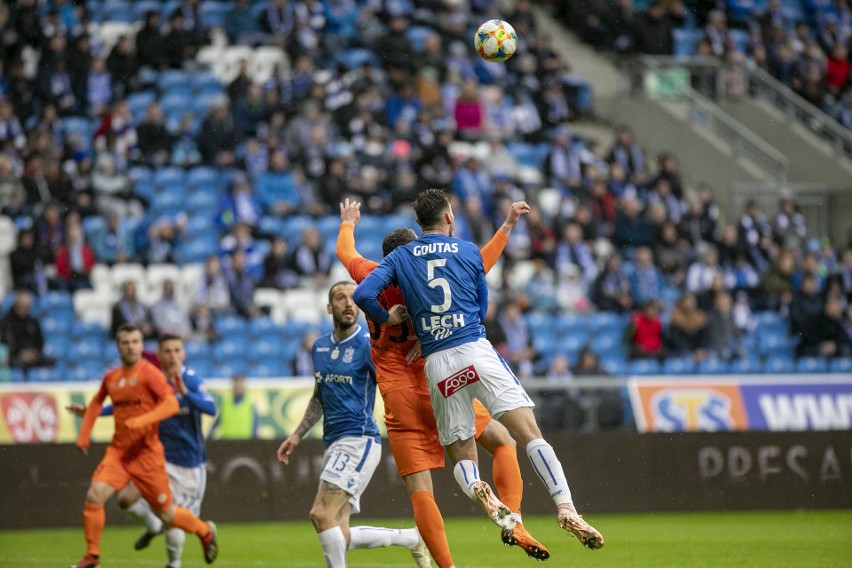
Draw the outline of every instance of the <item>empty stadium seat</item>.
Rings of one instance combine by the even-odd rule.
[[[282,301],[282,294],[278,289],[272,288],[256,288],[254,294],[254,302],[256,306],[267,309],[272,319],[278,324],[283,324],[286,320],[287,316],[286,309]]]
[[[727,374],[730,369],[730,365],[724,360],[716,358],[708,358],[698,364],[697,369],[698,374],[707,375]]]
[[[829,368],[829,371],[833,373],[848,373],[852,372],[852,358],[845,357],[847,358],[836,358],[831,360]]]
[[[795,372],[795,366],[792,359],[788,356],[781,355],[772,355],[767,358],[762,367],[763,373],[774,374],[791,373]]]
[[[282,328],[275,320],[270,317],[258,317],[251,320],[249,324],[249,334],[253,339],[274,338],[280,340],[282,336]],[[255,298],[258,296],[255,293]]]
[[[669,358],[664,361],[662,369],[663,373],[669,375],[673,375],[692,374],[695,370],[695,361],[690,357],[677,357],[675,358]]]
[[[661,366],[659,362],[653,359],[638,359],[629,362],[627,365],[627,373],[631,375],[658,375],[661,371]]]
[[[800,373],[823,373],[828,372],[829,368],[828,362],[825,358],[819,357],[801,357],[796,363],[796,371]]]
[[[248,330],[248,325],[244,319],[236,316],[224,316],[216,319],[216,331],[224,338],[229,338],[238,337],[247,338]]]
[[[145,269],[141,264],[135,263],[118,263],[113,266],[111,272],[111,278],[112,284],[115,289],[120,289],[124,283],[130,281],[135,282],[138,286],[145,281]]]
[[[184,343],[184,348],[187,359],[189,361],[194,365],[197,360],[211,358],[212,350],[208,343],[199,341],[188,341]]]
[[[276,358],[282,342],[280,338],[270,338],[253,338],[249,344],[247,358],[251,363],[259,363],[267,360]]]
[[[259,360],[251,364],[248,368],[248,375],[261,378],[273,378],[289,376],[292,374],[290,365],[279,359],[275,358],[269,358],[264,360]]]

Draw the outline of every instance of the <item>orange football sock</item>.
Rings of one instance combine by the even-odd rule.
[[[523,490],[523,482],[515,448],[508,445],[500,445],[493,451],[493,472],[494,484],[497,490],[499,498],[512,512],[520,513]]]
[[[103,504],[94,504],[86,502],[84,506],[83,515],[84,534],[87,545],[87,553],[96,556],[100,556],[100,546],[101,536],[105,523],[105,512]]]
[[[448,568],[454,565],[445,532],[444,521],[432,493],[428,491],[418,491],[410,496],[414,511],[414,519],[419,532],[427,546],[431,555],[439,568]]]
[[[201,520],[188,510],[182,507],[176,507],[175,515],[171,525],[172,527],[181,529],[187,532],[198,536],[205,539],[209,532],[208,524]]]

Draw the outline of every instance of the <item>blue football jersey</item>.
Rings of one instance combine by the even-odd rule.
[[[326,447],[338,439],[348,436],[374,436],[379,440],[379,429],[373,415],[375,403],[376,387],[376,374],[370,353],[369,334],[358,325],[348,337],[340,341],[336,341],[332,333],[319,337],[313,346],[312,355],[316,380],[319,386],[319,393],[323,411],[323,440]]]
[[[485,337],[485,331],[481,324],[486,312],[488,303],[488,290],[481,252],[473,243],[434,233],[427,233],[410,243],[395,250],[356,288],[354,299],[368,317],[382,324],[389,315],[376,299],[388,285],[397,284],[401,290],[424,356]]]
[[[201,422],[201,414],[207,414],[212,416],[216,415],[216,405],[212,395],[208,392],[202,379],[193,370],[183,367],[180,374],[187,389],[186,396],[176,392],[180,407],[178,414],[161,422],[159,426],[159,436],[164,448],[167,462],[184,467],[196,467],[206,464],[207,460],[206,448]]]

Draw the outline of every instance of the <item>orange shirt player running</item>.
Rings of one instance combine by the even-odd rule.
[[[125,324],[117,330],[116,341],[122,365],[106,373],[99,389],[92,399],[84,415],[76,445],[84,454],[88,455],[91,431],[107,396],[113,401],[115,426],[114,434],[102,460],[94,471],[85,500],[83,516],[84,532],[87,545],[86,555],[70,568],[96,568],[100,566],[100,540],[105,522],[104,503],[132,481],[153,510],[166,524],[196,535],[201,541],[205,559],[208,564],[214,561],[218,553],[215,524],[202,521],[185,508],[174,506],[165,465],[164,450],[158,436],[158,423],[176,414],[179,410],[179,404],[166,378],[158,368],[142,358],[143,342],[142,332],[136,326]]]

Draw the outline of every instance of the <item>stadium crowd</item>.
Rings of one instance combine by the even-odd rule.
[[[190,356],[212,353],[207,344],[231,358],[229,372],[309,375],[304,350],[319,325],[295,326],[284,366],[240,365],[241,343],[224,350],[229,330],[279,330],[291,323],[273,322],[256,299],[259,290],[323,288],[334,270],[338,204],[345,195],[364,202],[365,218],[357,232],[359,250],[376,259],[387,227],[414,225],[408,203],[419,190],[438,185],[454,192],[458,237],[483,243],[492,235],[512,201],[526,199],[533,208],[514,231],[494,287],[487,334],[522,377],[621,374],[828,371],[852,367],[852,242],[832,243],[808,228],[790,197],[768,212],[750,202],[737,218],[722,218],[708,183],[691,188],[680,173],[676,153],[647,156],[627,125],[618,128],[612,148],[578,136],[570,125],[590,105],[588,89],[537,30],[529,0],[517,0],[513,14],[502,14],[524,39],[522,52],[505,64],[487,64],[470,48],[470,31],[485,18],[497,15],[495,2],[485,0],[220,2],[188,0],[166,4],[19,0],[0,8],[3,23],[0,117],[0,212],[12,222],[18,243],[8,259],[14,288],[3,305],[2,338],[18,380],[93,378],[72,346],[60,353],[40,324],[72,306],[69,295],[89,290],[96,266],[203,264],[203,272],[187,298],[176,292],[175,279],[165,279],[154,300],[140,294],[139,282],[125,281],[111,312],[111,334],[123,322],[139,323],[150,338],[167,331],[187,337]],[[236,75],[224,83],[193,57],[215,41],[282,48],[288,62],[262,77],[243,59]],[[138,14],[140,30],[107,46],[97,30],[110,15]],[[107,330],[86,324],[83,335],[107,338]],[[214,18],[223,5],[234,12],[226,20]]]
[[[746,60],[770,74],[809,102],[833,117],[846,127],[852,129],[852,70],[848,53],[852,47],[852,9],[848,0],[732,0],[724,2],[709,2],[669,0],[607,2],[578,0],[558,3],[565,23],[578,29],[587,41],[600,48],[611,49],[621,53],[643,53],[655,55],[714,56],[737,66]],[[733,88],[743,94],[742,85]]]

